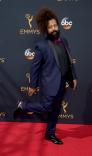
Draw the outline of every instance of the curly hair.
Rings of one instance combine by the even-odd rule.
[[[58,22],[57,15],[51,8],[47,7],[42,7],[41,9],[40,7],[39,13],[38,11],[34,17],[34,19],[38,27],[38,29],[40,29],[41,34],[44,35],[47,31],[47,26],[48,20],[55,19],[58,25]]]

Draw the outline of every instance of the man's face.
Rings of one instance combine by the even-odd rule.
[[[47,33],[48,37],[52,40],[58,39],[59,38],[59,34],[60,34],[58,25],[55,19],[51,19],[53,20],[48,20],[47,29]]]

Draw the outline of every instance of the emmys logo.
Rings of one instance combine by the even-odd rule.
[[[29,89],[29,87],[21,87],[21,91],[28,91]],[[36,91],[39,91],[40,90],[38,86],[36,89]]]
[[[68,115],[70,114],[66,114],[67,110],[66,112],[66,108],[68,104],[68,102],[65,103],[65,101],[62,101],[62,104],[61,104],[63,107],[64,114],[60,114],[58,117],[58,118],[62,118],[73,119],[74,117],[74,115],[72,114]]]
[[[31,22],[33,19],[33,14],[30,19],[30,14],[26,14],[25,16],[28,20],[28,22],[31,30],[32,26]]]
[[[26,76],[29,80],[29,84],[30,82],[30,73],[27,73]],[[27,112],[27,114],[33,114],[33,112]],[[23,88],[22,87],[22,89],[23,89]],[[37,91],[37,88],[36,89]]]
[[[74,63],[75,64],[77,60],[78,59],[72,59],[72,63]]]
[[[68,101],[65,105],[65,101],[62,101],[62,104],[64,113],[66,113],[66,109],[65,108],[67,107],[68,103]]]
[[[35,54],[35,52],[31,52],[31,49],[27,49],[24,54],[27,59],[33,59]]]
[[[92,94],[92,90],[91,88],[91,92]]]
[[[28,91],[29,89],[29,87],[21,87],[21,91]],[[30,73],[27,73],[26,76],[28,79],[30,84]],[[36,91],[40,91],[40,88],[38,87],[37,86]]]
[[[1,116],[5,117],[3,116],[5,116],[5,112],[1,112],[0,115]]]
[[[29,84],[30,82],[30,73],[27,73],[26,76],[29,80]]]
[[[5,58],[0,58],[0,60],[3,64],[5,59]]]
[[[32,24],[31,23],[33,19],[33,14],[31,17],[30,14],[26,14],[25,17],[28,21],[28,22],[30,29],[30,31],[29,29],[25,30],[26,29],[20,29],[20,34],[40,34],[40,30],[39,29],[33,30],[35,29],[31,29],[32,28]]]
[[[72,23],[72,21],[68,21],[68,19],[70,18],[66,17],[62,19],[61,24],[64,29],[70,29],[72,26],[73,21]]]

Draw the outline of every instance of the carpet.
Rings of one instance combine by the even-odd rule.
[[[57,145],[51,142],[44,139],[46,128],[46,123],[36,123],[8,122],[0,122],[0,156],[92,156],[92,125],[88,125],[68,124],[57,124],[56,132],[56,136],[63,141],[63,145]]]

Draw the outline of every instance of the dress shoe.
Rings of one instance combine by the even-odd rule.
[[[55,137],[57,136],[49,136],[45,134],[45,140],[47,140],[51,141],[56,144],[63,144],[63,142],[57,138]]]
[[[22,104],[24,101],[23,100],[19,100],[17,103],[17,108],[14,110],[13,117],[15,121],[23,111],[22,108]]]

